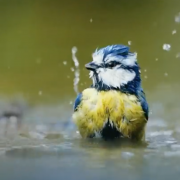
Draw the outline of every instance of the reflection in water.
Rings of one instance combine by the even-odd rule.
[[[180,63],[179,34],[180,30],[179,21],[179,7],[180,3],[174,0],[168,1],[157,1],[147,0],[146,2],[138,0],[123,1],[84,1],[80,0],[76,1],[32,1],[28,0],[23,2],[7,1],[1,2],[0,11],[0,80],[1,84],[0,89],[0,176],[2,180],[21,179],[25,180],[38,179],[104,179],[135,179],[142,180],[179,178],[180,138],[180,126],[179,119],[180,115],[179,78],[178,74]],[[133,52],[137,51],[142,71],[143,86],[147,94],[147,98],[150,105],[150,118],[147,128],[146,140],[148,144],[135,144],[128,142],[109,142],[101,140],[82,140],[71,120],[71,116],[76,93],[89,86],[91,82],[83,65],[91,60],[91,55],[95,48],[118,43],[129,44]],[[14,98],[17,94],[24,98]],[[74,80],[74,91],[72,86]]]

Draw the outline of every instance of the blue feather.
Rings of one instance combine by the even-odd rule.
[[[149,113],[149,109],[148,104],[146,100],[145,94],[142,89],[141,89],[138,94],[138,97],[141,104],[143,110],[145,114],[146,119],[148,120]]]
[[[119,45],[120,44],[116,45],[110,45],[95,51],[95,54],[101,54],[105,55],[103,57],[103,60],[107,55],[112,54],[112,56],[126,56],[129,52],[129,47],[124,45]]]
[[[76,111],[78,107],[81,102],[82,97],[82,93],[79,93],[75,100],[74,105],[74,109],[73,107],[74,111]]]
[[[124,45],[112,45],[105,47],[105,49],[106,53],[111,54],[112,53],[118,55],[125,54],[123,53],[128,53],[129,51],[129,47]]]

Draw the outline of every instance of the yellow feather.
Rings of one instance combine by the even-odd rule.
[[[82,101],[79,106],[77,111],[73,115],[73,119],[75,123],[76,123],[81,135],[85,138],[91,135],[95,132],[98,132],[102,130],[104,125],[108,118],[113,122],[116,127],[123,135],[125,137],[138,140],[143,140],[145,135],[145,126],[147,121],[144,115],[141,105],[138,101],[137,96],[125,94],[118,91],[113,90],[107,91],[98,91],[93,88],[87,88],[82,93]]]

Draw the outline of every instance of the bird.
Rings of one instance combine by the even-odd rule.
[[[92,61],[85,65],[86,69],[90,71],[89,76],[92,80],[92,85],[91,85],[78,94],[74,102],[72,118],[82,138],[87,138],[118,139],[129,139],[133,141],[145,141],[145,133],[149,115],[149,108],[145,93],[142,87],[141,78],[141,72],[140,67],[137,61],[137,52],[130,52],[130,47],[120,44],[114,44],[98,49],[96,49],[92,55]]]

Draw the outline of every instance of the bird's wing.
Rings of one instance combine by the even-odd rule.
[[[82,97],[82,93],[79,93],[76,98],[74,104],[74,111],[76,111],[78,107],[81,102]]]
[[[143,110],[145,114],[146,119],[148,120],[149,112],[149,110],[148,103],[147,103],[145,94],[143,90],[140,90],[138,94],[138,98],[141,104]]]

